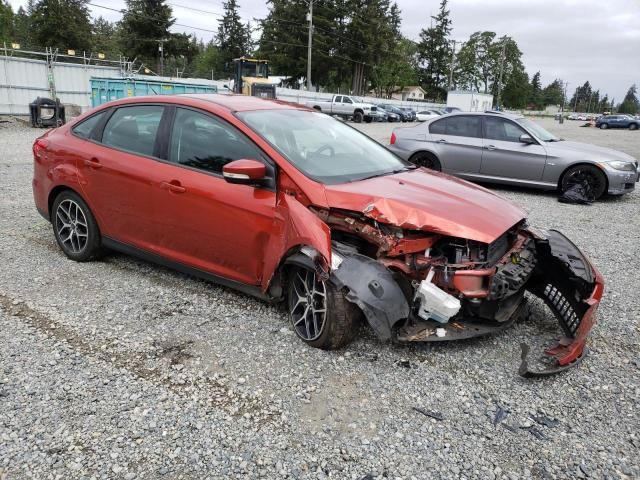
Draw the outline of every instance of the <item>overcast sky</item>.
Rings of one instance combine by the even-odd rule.
[[[530,76],[540,70],[544,86],[557,77],[569,82],[568,93],[572,93],[577,86],[589,80],[595,88],[620,102],[631,84],[636,83],[640,88],[640,0],[450,0],[449,7],[453,24],[453,38],[462,42],[474,31],[487,30],[514,38],[523,52],[523,61]],[[215,31],[219,16],[182,8],[177,5],[221,13],[223,0],[168,0],[178,23]],[[439,0],[396,0],[402,11],[402,31],[408,38],[417,39],[421,29],[429,25],[430,15],[438,13]],[[238,0],[241,14],[245,20],[264,17],[268,11],[264,0]],[[119,20],[120,14],[90,5],[93,17],[101,15],[110,20]],[[95,4],[120,9],[124,8],[124,0],[89,0]],[[174,26],[173,31],[188,31],[206,39],[212,38],[211,32]],[[8,0],[15,7],[26,4],[26,0]]]

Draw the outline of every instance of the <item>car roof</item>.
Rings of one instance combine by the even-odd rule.
[[[483,116],[499,116],[507,118],[514,120],[524,118],[522,115],[502,112],[496,111],[474,112],[456,112],[458,111],[446,114],[446,117],[460,116],[478,115]],[[440,118],[445,117],[444,115]]]
[[[145,96],[133,97],[117,100],[110,104],[114,105],[152,102],[182,104],[193,104],[193,100],[214,104],[231,112],[236,112],[260,110],[310,110],[309,108],[299,104],[280,100],[266,99],[250,96],[221,93],[219,94],[190,94],[168,95]]]

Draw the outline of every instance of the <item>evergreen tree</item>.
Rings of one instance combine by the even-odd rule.
[[[251,38],[250,27],[243,24],[238,11],[239,7],[236,0],[227,0],[223,3],[224,11],[224,16],[219,22],[217,38],[218,47],[222,58],[225,74],[230,77],[233,73],[233,59],[250,54],[251,46]]]
[[[107,20],[102,17],[99,17],[94,20],[92,27],[93,35],[93,51],[96,53],[103,53],[107,59],[118,59],[120,52],[118,36],[119,32],[116,24]]]
[[[542,106],[553,105],[562,105],[564,98],[564,85],[561,79],[556,79],[544,88],[542,92]]]
[[[583,85],[576,88],[574,94],[569,103],[569,108],[576,112],[585,112],[590,98],[592,94],[592,88],[590,82],[586,81]]]
[[[27,49],[32,46],[31,23],[30,11],[32,10],[33,6],[32,0],[29,0],[28,5],[29,10],[25,10],[21,5],[14,16],[14,29],[15,39],[14,41],[20,44],[22,49]]]
[[[495,40],[496,32],[483,31],[485,32],[476,32],[471,35],[468,41],[464,43],[457,56],[456,83],[466,89],[486,93],[490,93],[490,86],[498,67],[501,52],[500,48]]]
[[[423,65],[420,74],[422,86],[430,97],[437,99],[446,99],[448,77],[451,54],[451,45],[448,37],[452,29],[452,22],[449,17],[450,12],[447,9],[448,0],[441,0],[439,11],[438,15],[431,17],[435,22],[433,26],[420,32],[419,53],[419,57]]]
[[[530,88],[530,96],[528,100],[530,104],[532,104],[537,108],[544,106],[541,83],[540,78],[540,73],[539,71],[534,74],[532,78]]]
[[[526,108],[528,100],[532,94],[528,76],[523,67],[520,65],[515,67],[513,71],[509,75],[506,83],[501,94],[501,101],[502,105],[508,108],[521,109]]]
[[[16,41],[15,37],[14,24],[14,14],[11,6],[8,2],[4,0],[0,0],[0,46],[4,43],[9,44]]]
[[[158,71],[160,63],[160,55],[165,55],[165,46],[171,36],[169,29],[175,21],[172,17],[172,9],[162,0],[126,0],[127,7],[120,24],[120,46],[125,56],[131,59],[136,59],[140,63],[144,63],[153,68],[158,64]],[[162,51],[159,49],[162,44]]]
[[[203,78],[218,79],[224,77],[224,64],[220,50],[212,40],[206,46],[202,43],[198,46],[199,52],[195,60],[194,69],[194,75]]]
[[[30,15],[30,30],[34,46],[41,48],[48,47],[57,48],[64,52],[68,49],[73,49],[79,52],[91,50],[92,35],[90,18],[86,0],[37,0],[33,5]]]
[[[637,89],[635,84],[630,87],[625,96],[622,102],[618,108],[618,113],[629,114],[633,115],[637,114],[640,109],[640,103],[637,96]]]

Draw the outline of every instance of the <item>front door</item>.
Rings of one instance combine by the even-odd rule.
[[[511,120],[495,116],[484,116],[484,136],[481,173],[488,176],[528,180],[542,180],[547,157],[545,148],[538,143],[530,144],[522,143],[519,138],[523,135],[530,135],[524,129]]]
[[[252,142],[228,123],[210,114],[186,108],[177,108],[168,147],[168,161],[157,166],[162,178],[154,187],[154,204],[156,215],[157,244],[160,254],[182,264],[247,284],[256,285],[260,283],[266,246],[273,227],[276,199],[275,186],[275,168]],[[270,176],[274,181],[262,187],[226,183],[222,176],[222,166],[236,159],[254,159],[265,163]]]

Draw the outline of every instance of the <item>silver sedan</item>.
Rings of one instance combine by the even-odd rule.
[[[599,198],[604,194],[619,195],[633,191],[639,178],[638,161],[629,155],[615,150],[577,142],[567,141],[556,137],[537,124],[524,117],[496,112],[480,113],[457,113],[445,115],[410,128],[399,128],[394,130],[388,148],[401,157],[417,165],[441,171],[474,181],[535,187],[543,189],[564,191],[576,182],[588,182],[595,197]]]

